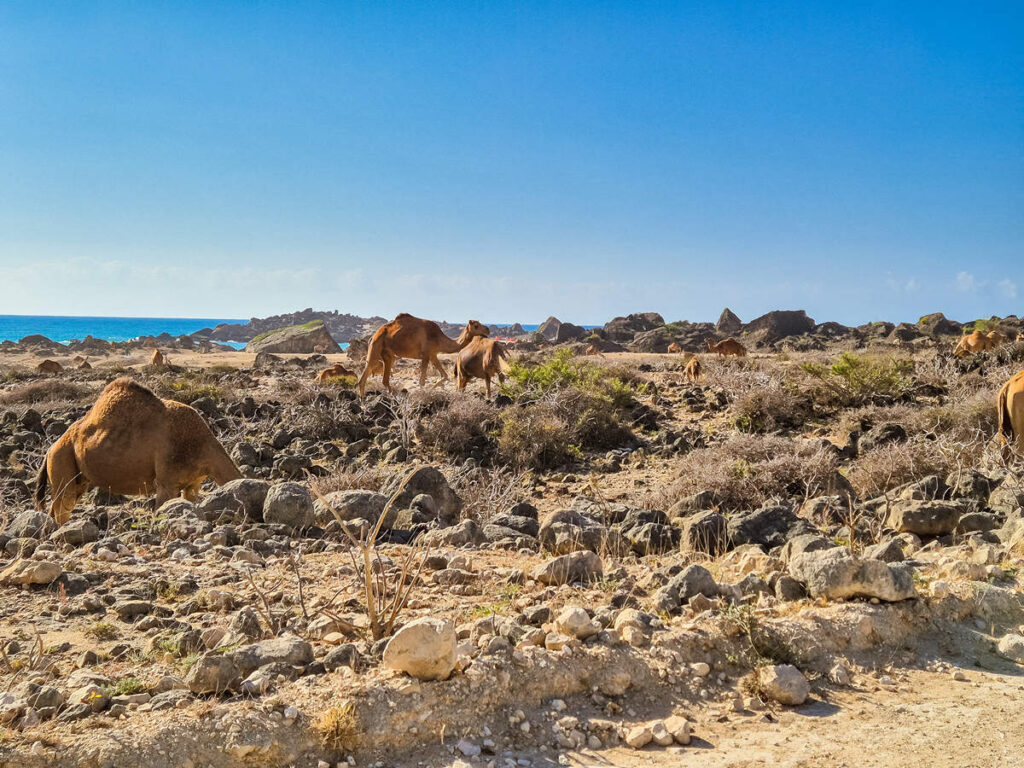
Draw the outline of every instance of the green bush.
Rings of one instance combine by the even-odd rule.
[[[516,467],[542,469],[556,467],[582,457],[581,447],[572,443],[573,432],[566,420],[551,402],[540,402],[518,409],[506,409],[501,416],[501,426],[498,438],[498,449],[501,457]]]
[[[910,390],[910,380],[907,374],[913,369],[913,362],[890,357],[872,358],[858,356],[845,351],[836,362],[830,366],[814,363],[806,363],[801,366],[806,373],[823,384],[827,395],[839,406],[848,407],[891,402],[905,396]]]

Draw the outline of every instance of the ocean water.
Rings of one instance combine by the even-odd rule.
[[[141,336],[158,335],[165,332],[173,336],[186,335],[204,328],[212,328],[221,323],[244,323],[249,319],[179,318],[150,318],[0,315],[0,341],[17,341],[29,335],[39,334],[59,343],[66,343],[75,339],[82,340],[88,335],[108,341],[125,341]]]

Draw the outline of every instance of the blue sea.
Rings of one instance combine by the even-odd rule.
[[[82,340],[88,335],[108,341],[126,341],[142,336],[155,336],[165,332],[173,336],[186,335],[204,328],[212,328],[221,323],[245,323],[249,319],[199,318],[154,318],[55,316],[0,315],[0,341],[17,341],[26,336],[40,334],[54,341],[65,344],[74,339]]]

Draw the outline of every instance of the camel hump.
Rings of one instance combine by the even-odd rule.
[[[397,321],[401,319],[409,319],[414,317],[410,313],[402,312],[395,316],[394,321]]]

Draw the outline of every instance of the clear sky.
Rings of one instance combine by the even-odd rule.
[[[907,320],[935,310],[960,319],[1024,311],[1024,3],[1018,2],[467,2],[8,2],[0,3],[0,313],[245,317],[311,307],[389,316],[403,310],[438,319],[536,322],[551,314],[582,324],[630,312],[656,310],[670,319],[714,319],[727,304],[745,320],[773,308],[804,308],[819,321]]]

